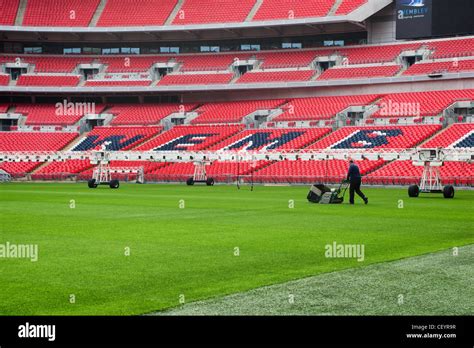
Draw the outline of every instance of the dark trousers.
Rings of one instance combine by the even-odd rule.
[[[361,185],[361,178],[357,178],[359,179],[351,179],[350,182],[349,192],[350,194],[350,203],[353,204],[354,204],[354,193],[357,193],[364,201],[366,197],[360,189]]]

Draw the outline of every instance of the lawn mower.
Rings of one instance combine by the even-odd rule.
[[[337,189],[333,188],[332,189],[327,186],[323,184],[316,184],[311,187],[309,192],[307,196],[308,201],[312,203],[327,204],[341,204],[344,200],[344,196],[346,191],[349,186],[349,180],[343,180]]]

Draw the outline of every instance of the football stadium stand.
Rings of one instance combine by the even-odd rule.
[[[228,70],[232,63],[238,60],[246,60],[251,58],[251,54],[239,53],[233,53],[231,54],[213,54],[181,55],[173,57],[176,62],[182,65],[180,68],[180,72],[197,71],[223,71]]]
[[[135,149],[139,151],[141,150],[145,151],[149,150],[158,151],[177,151],[182,150],[197,151],[205,149],[232,136],[243,129],[243,125],[235,125],[217,126],[177,126],[140,146]]]
[[[412,65],[410,68],[403,72],[403,75],[418,75],[422,74],[443,73],[453,73],[463,71],[474,71],[474,60],[451,60],[451,61],[420,63]]]
[[[388,65],[384,66],[356,67],[332,68],[325,71],[318,79],[322,80],[333,79],[350,79],[380,77],[389,77],[393,76],[399,72],[402,67],[398,65]]]
[[[248,72],[238,79],[236,83],[252,83],[275,82],[279,82],[306,81],[310,79],[315,74],[315,70],[301,70],[297,71],[256,71]]]
[[[151,138],[160,132],[162,128],[158,127],[128,126],[122,127],[96,127],[81,140],[72,148],[72,151],[87,151],[100,149],[101,145],[105,145],[105,150],[112,151],[127,150]]]
[[[422,43],[414,43],[410,44],[399,44],[377,45],[353,47],[347,47],[336,49],[337,53],[346,58],[345,62],[350,65],[357,64],[366,64],[377,63],[394,62],[397,57],[404,51],[409,50],[418,50],[422,45]]]
[[[196,0],[160,0],[158,6],[155,0],[109,0],[101,2],[100,0],[86,0],[82,1],[74,0],[28,0],[19,24],[24,26],[53,27],[126,27],[149,26],[203,24],[218,23],[231,23],[248,21],[289,20],[300,18],[309,18],[324,17],[332,14],[338,16],[349,14],[367,2],[367,0],[287,0],[283,1],[273,0],[247,0],[236,3],[231,0],[208,1]],[[20,6],[20,0],[3,0],[1,25],[14,25]]]
[[[430,41],[426,43],[430,50],[434,51],[431,57],[434,59],[445,58],[465,57],[474,56],[474,38],[460,38],[462,39],[453,40]]]
[[[0,85],[5,85],[5,86],[9,84],[10,80],[10,76],[6,74],[0,74]]]
[[[344,127],[337,130],[308,148],[313,149],[323,149],[327,148],[336,149],[384,149],[388,148],[401,149],[406,149],[417,146],[423,141],[427,139],[441,129],[441,125],[416,125],[412,126],[386,126],[378,127],[374,126],[364,127]]]
[[[282,99],[275,99],[273,100],[263,100],[249,101],[233,102],[213,103],[205,104],[196,110],[195,111],[199,113],[199,116],[191,121],[191,123],[196,124],[234,123],[241,123],[244,117],[258,110],[269,110],[277,108],[286,101]]]
[[[164,76],[159,82],[158,85],[197,85],[220,84],[227,84],[231,81],[233,77],[233,73],[225,73],[223,74],[172,74]]]
[[[284,182],[288,183],[311,182],[340,182],[347,174],[347,161],[341,160],[331,160],[321,161],[323,160],[307,161],[297,160],[295,161],[279,161],[259,170],[254,173],[254,180],[262,182]],[[356,162],[359,167],[362,175],[374,170],[384,164],[384,160],[371,161],[365,160]]]
[[[287,68],[308,67],[317,56],[321,56],[330,55],[333,53],[333,50],[311,50],[305,51],[293,50],[282,52],[279,51],[275,52],[260,52],[256,54],[256,59],[262,62],[259,69]]]
[[[28,0],[27,3],[23,21],[23,26],[42,26],[85,27],[89,26],[96,9],[100,2],[100,0],[64,0],[58,1],[32,0]]]
[[[283,108],[284,112],[280,115],[276,117],[273,121],[315,120],[326,119],[331,119],[338,113],[350,106],[363,105],[369,104],[376,100],[379,96],[377,95],[363,95],[359,96],[349,96],[327,97],[297,98],[290,101]]]
[[[208,23],[212,23],[243,22],[246,18],[252,8],[255,4],[256,0],[243,0],[236,2],[232,0],[206,1],[198,0],[185,0],[172,24],[179,25]]]
[[[19,56],[21,62],[31,64],[34,66],[34,73],[70,73],[76,68],[78,64],[88,64],[92,63],[92,58],[83,57],[71,58],[73,57],[53,56],[46,57],[34,56],[25,56],[21,55],[23,56]],[[11,62],[14,61],[16,57],[9,56],[9,58],[5,57],[1,59]]]
[[[383,97],[378,103],[380,109],[371,116],[373,117],[386,117],[401,116],[399,117],[430,116],[439,115],[441,112],[456,101],[463,100],[473,100],[474,94],[474,89],[469,90],[440,91],[426,92],[402,93],[393,94],[389,94]],[[415,108],[407,107],[411,105],[417,107]]]
[[[77,86],[80,80],[80,76],[53,75],[25,75],[20,76],[17,82],[17,86],[55,86],[59,87],[70,86]]]
[[[34,104],[18,104],[15,108],[15,112],[26,115],[26,125],[72,125],[79,121],[83,116],[83,114],[75,114],[71,115],[65,114],[56,114],[56,109],[55,105],[47,104],[48,105]]]
[[[99,62],[107,66],[106,72],[111,73],[116,73],[139,72],[146,72],[155,63],[163,62],[167,62],[170,58],[167,56],[142,57],[138,56],[118,56],[114,57],[100,57]]]
[[[148,86],[153,82],[150,80],[133,80],[129,79],[131,80],[90,80],[86,81],[85,86],[107,86],[111,87],[118,86]]]
[[[453,124],[448,127],[441,132],[436,136],[425,143],[422,147],[427,148],[474,148],[474,123],[461,123],[457,124]]]
[[[76,138],[78,137],[78,133],[54,132],[0,132],[0,151],[57,151],[62,149]]]
[[[412,161],[394,161],[369,174],[364,180],[368,183],[382,185],[407,185],[418,184],[423,171],[423,166],[414,166]],[[439,168],[442,179],[444,185],[450,184],[466,186],[472,186],[474,183],[474,164],[462,162],[445,162],[443,166]]]
[[[90,160],[68,160],[61,162],[52,162],[40,167],[31,175],[32,179],[51,180],[58,180],[67,178],[84,171],[93,167]]]
[[[365,0],[80,0],[0,0],[0,25],[7,27],[0,48],[0,105],[0,152],[38,152],[73,151],[75,155],[103,148],[112,151],[200,151],[307,151],[377,152],[418,148],[474,149],[474,89],[470,88],[474,69],[474,37],[446,37],[438,39],[395,40],[395,21],[381,29],[380,20],[391,16],[372,18],[377,2]],[[347,162],[342,160],[272,161],[269,155],[264,162],[215,161],[206,167],[208,175],[219,182],[231,182],[241,177],[258,182],[290,183],[337,182],[346,174]],[[96,165],[85,159],[69,159],[50,163],[22,161],[0,163],[0,167],[17,179],[26,175],[38,180],[89,179]],[[358,160],[365,183],[385,185],[418,183],[423,169],[409,160]],[[123,160],[110,162],[112,167],[143,167],[147,181],[184,181],[194,174],[195,163],[167,163]],[[473,163],[447,162],[440,168],[444,183],[474,186]],[[94,100],[95,111],[61,112],[54,101],[59,100]],[[136,174],[116,174],[122,180],[134,180]],[[359,24],[351,20],[368,15]],[[392,11],[392,4],[381,10]]]
[[[247,162],[214,162],[208,166],[206,166],[206,171],[209,177],[211,177],[219,182],[231,182],[236,180],[238,176],[250,175],[254,171],[259,169],[269,163],[264,161],[260,161],[254,164]],[[146,176],[149,179],[156,181],[172,181],[174,182],[179,181],[183,182],[194,175],[194,163],[174,163],[167,166],[163,166],[155,170],[148,172]]]
[[[258,151],[263,149],[268,150],[287,150],[300,149],[314,142],[331,131],[329,128],[298,128],[294,129],[288,128],[283,129],[268,129],[246,130],[210,148],[210,150],[233,150],[238,151],[244,149],[250,151]]]
[[[167,19],[177,4],[178,0],[161,0],[158,7],[155,0],[107,0],[105,6],[96,26],[105,27],[136,26],[155,26],[164,25]]]
[[[15,107],[15,112],[26,116],[25,125],[52,125],[63,126],[76,124],[84,115],[88,108],[77,109],[70,112],[67,110],[61,110],[57,108],[55,104],[17,104]],[[95,112],[100,113],[103,108],[103,105],[94,105]]]
[[[368,0],[343,0],[341,4],[339,6],[335,14],[338,15],[344,15],[348,14],[358,8],[362,5],[368,2],[366,1]]]
[[[14,25],[20,0],[2,0],[1,4],[0,19],[0,25]]]
[[[32,172],[41,165],[44,163],[38,162],[2,162],[4,163],[0,163],[0,169],[4,170],[12,176],[12,177],[17,178],[21,178]]]
[[[168,104],[147,104],[143,105],[129,104],[115,105],[106,111],[117,116],[112,120],[111,125],[144,125],[159,124],[162,119],[174,113],[182,113],[192,111],[198,104]]]
[[[315,17],[322,17],[327,16],[330,10],[335,5],[335,0],[289,0],[285,1],[271,0],[265,0],[260,7],[253,19],[255,21],[302,18]]]
[[[20,86],[81,87],[140,86],[201,85],[238,83],[273,83],[360,79],[424,75],[435,73],[450,73],[473,72],[474,53],[471,47],[473,39],[450,39],[452,40],[424,41],[409,43],[391,44],[281,51],[262,51],[254,53],[235,52],[164,55],[100,55],[96,56],[26,55],[0,55],[0,64],[13,63],[21,63],[28,64],[28,70],[22,72],[16,85]],[[425,52],[422,58],[410,66],[402,65],[402,52],[421,50]],[[94,64],[100,68],[100,75],[88,74],[89,81],[82,83],[81,65]],[[317,68],[317,60],[323,57],[329,59],[336,64],[321,69]],[[238,61],[245,61],[253,67],[248,71],[237,71]],[[169,71],[157,74],[156,63],[167,65]],[[7,76],[0,79],[0,85],[8,85]],[[460,47],[452,52],[451,46]]]

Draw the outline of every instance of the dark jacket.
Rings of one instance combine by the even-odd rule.
[[[351,163],[349,167],[348,173],[347,176],[347,180],[356,180],[361,179],[361,176],[359,168],[356,164],[352,163]]]

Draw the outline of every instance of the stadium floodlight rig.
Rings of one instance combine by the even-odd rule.
[[[96,151],[92,152],[91,164],[97,165],[93,172],[93,177],[88,182],[88,188],[95,188],[99,185],[109,185],[110,188],[114,189],[119,188],[119,180],[115,179],[112,179],[112,173],[124,173],[126,174],[131,173],[137,175],[136,183],[144,183],[144,171],[143,167],[110,167],[110,156],[111,152],[105,150],[105,146],[103,146],[100,151]]]
[[[5,171],[1,169],[0,170],[0,182],[10,182],[11,180],[11,175]]]
[[[194,185],[196,183],[204,183],[208,186],[213,186],[214,184],[214,180],[213,178],[209,178],[207,177],[206,166],[211,164],[212,162],[208,160],[204,160],[200,161],[196,161],[194,162],[195,168],[193,177],[188,179],[186,183],[190,186]]]
[[[96,164],[97,168],[93,172],[93,176],[88,182],[88,188],[97,188],[98,185],[109,185],[110,188],[115,189],[119,188],[119,181],[111,178],[110,162],[109,158],[110,156],[110,152],[106,151],[106,146],[109,144],[105,144],[101,146],[101,150],[92,152],[91,164]]]
[[[440,168],[449,156],[445,149],[424,149],[417,151],[418,158],[413,160],[413,166],[422,166],[424,167],[420,185],[413,185],[409,186],[408,191],[409,197],[418,197],[420,193],[443,193],[444,198],[454,198],[454,187],[451,185],[442,186]]]

